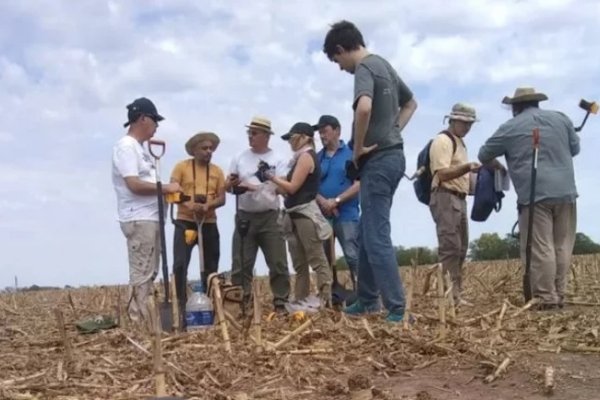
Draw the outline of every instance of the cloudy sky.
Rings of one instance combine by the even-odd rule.
[[[370,50],[388,58],[415,94],[419,109],[404,132],[409,172],[414,170],[418,150],[442,127],[442,118],[456,100],[474,104],[481,119],[466,139],[472,156],[499,124],[509,118],[509,111],[499,103],[503,96],[512,93],[516,86],[531,85],[543,90],[551,99],[542,106],[566,112],[578,125],[584,113],[576,107],[581,98],[600,100],[600,2],[593,0],[556,0],[376,1],[181,1],[177,0],[115,1],[6,0],[0,3],[0,105],[4,119],[0,127],[0,287],[11,285],[16,274],[20,284],[64,285],[126,283],[128,278],[126,247],[116,219],[116,201],[110,178],[111,147],[124,133],[125,105],[141,95],[152,99],[166,118],[157,135],[169,142],[162,172],[167,178],[174,163],[185,157],[184,142],[198,130],[214,130],[223,140],[213,160],[226,169],[233,154],[246,148],[245,125],[255,113],[269,116],[280,134],[300,119],[314,123],[322,112],[337,115],[342,123],[342,136],[349,137],[351,118],[352,76],[341,72],[320,51],[329,24],[342,18],[354,21],[362,31]],[[597,175],[600,119],[592,117],[582,135],[582,153],[575,159],[579,195],[579,229],[600,242],[597,212],[600,207]],[[428,209],[416,201],[410,182],[402,181],[392,211],[394,244],[435,246],[434,228]],[[471,223],[471,238],[487,231],[508,232],[516,218],[514,193],[508,193],[503,209],[484,223]],[[230,240],[233,224],[234,202],[232,197],[218,213],[222,241],[220,270],[230,270]],[[288,153],[287,146],[276,137],[273,148]],[[191,277],[197,277],[197,259],[192,259]],[[167,232],[170,261],[172,229],[169,223]],[[258,272],[265,272],[264,261],[259,256]]]

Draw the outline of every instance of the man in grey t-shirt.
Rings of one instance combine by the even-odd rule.
[[[358,280],[358,300],[344,311],[349,314],[354,315],[377,311],[379,307],[379,293],[388,312],[386,320],[390,322],[399,322],[403,320],[405,301],[394,249],[391,239],[390,211],[394,194],[406,168],[401,132],[411,118],[417,106],[412,93],[389,63],[384,59],[367,51],[361,32],[351,22],[341,21],[332,25],[326,36],[323,49],[324,53],[343,70],[354,75],[355,83],[353,107],[354,119],[352,139],[349,144],[353,149],[353,164],[358,169],[361,183],[360,198],[362,214],[360,220],[360,246]]]

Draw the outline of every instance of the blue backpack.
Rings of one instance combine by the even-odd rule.
[[[487,220],[494,209],[496,212],[500,211],[502,203],[502,198],[506,195],[501,191],[496,191],[495,184],[495,172],[492,167],[482,166],[479,170],[477,176],[474,198],[471,214],[471,218],[473,221],[482,222]]]
[[[417,159],[417,176],[413,184],[414,190],[418,200],[425,205],[429,205],[433,176],[430,167],[430,149],[433,139],[431,139],[423,149],[419,153]],[[456,142],[454,136],[449,131],[445,130],[437,135],[443,134],[447,135],[452,141],[453,147],[453,155],[456,151]]]

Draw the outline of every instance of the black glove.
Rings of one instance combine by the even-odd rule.
[[[240,195],[246,193],[248,190],[248,188],[244,186],[238,186],[240,185],[232,187],[232,193],[235,195]]]

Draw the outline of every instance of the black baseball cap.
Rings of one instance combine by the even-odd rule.
[[[289,132],[280,137],[284,140],[289,140],[293,134],[303,134],[313,138],[314,134],[314,130],[313,126],[305,122],[296,122],[292,127]]]
[[[318,123],[312,127],[315,131],[328,125],[335,129],[340,127],[340,124],[337,118],[333,116],[329,115],[322,115],[319,119]]]
[[[124,125],[125,128],[138,119],[140,115],[146,115],[150,117],[157,122],[164,120],[164,117],[159,114],[156,107],[152,101],[144,97],[140,97],[142,98],[135,99],[131,104],[127,105],[128,113],[128,121]]]

